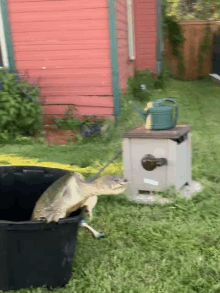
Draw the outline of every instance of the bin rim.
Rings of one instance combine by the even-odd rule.
[[[27,168],[31,169],[29,168],[44,169],[48,169],[57,170],[69,172],[73,172],[73,173],[76,171],[59,168],[51,167],[42,166],[30,165],[0,165],[0,169],[2,167],[6,168],[15,167],[20,167]]]
[[[0,220],[0,229],[4,226],[9,226],[6,228],[10,230],[10,228],[15,231],[16,227],[23,230],[33,230],[35,226],[38,230],[53,229],[58,228],[58,225],[65,224],[69,224],[79,222],[83,219],[83,210],[80,208],[79,214],[75,216],[61,219],[57,222],[54,222],[46,223],[43,221],[32,220],[22,221],[17,222],[17,221]],[[0,170],[2,167],[6,169],[15,168],[26,168],[31,171],[38,170],[42,169],[43,170],[49,169],[52,170],[68,172],[75,172],[66,169],[56,168],[43,166],[27,165],[0,165]]]
[[[83,218],[83,210],[79,208],[80,212],[78,215],[68,218],[63,218],[58,221],[59,222],[54,222],[46,223],[42,221],[33,220],[21,221],[18,222],[14,221],[0,220],[0,229],[4,226],[9,226],[7,227],[10,231],[10,227],[12,230],[16,229],[15,227],[19,228],[19,230],[33,230],[36,226],[37,230],[53,229],[58,228],[59,225],[65,224],[69,224],[78,222],[79,223]]]

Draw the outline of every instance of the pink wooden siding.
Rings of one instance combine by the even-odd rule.
[[[41,75],[41,93],[45,98],[44,114],[51,116],[62,115],[67,107],[67,105],[76,104],[80,115],[84,114],[111,115],[114,113],[111,70],[110,49],[108,14],[108,1],[90,0],[82,0],[78,1],[68,0],[53,0],[49,1],[41,0],[8,0],[9,17],[11,25],[12,37],[16,66],[18,71],[22,73],[27,70],[32,80],[36,80]],[[126,62],[122,57],[124,45],[120,44],[120,61],[122,65]],[[123,75],[125,75],[125,65],[123,65]]]
[[[135,23],[135,32],[136,54],[136,69],[150,68],[156,74],[156,46],[157,38],[156,40],[157,35],[156,22],[156,0],[135,0],[134,5],[135,17],[134,15]]]
[[[117,0],[116,5],[116,11],[117,33],[118,55],[118,62],[119,80],[119,84],[120,88],[122,91],[126,90],[128,77],[134,74],[134,61],[130,61],[129,59],[128,42],[128,35],[127,14],[127,1],[125,0]]]

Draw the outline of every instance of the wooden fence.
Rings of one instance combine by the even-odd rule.
[[[184,62],[185,71],[183,75],[179,75],[178,70],[178,58],[172,54],[171,46],[168,40],[165,40],[165,63],[168,67],[172,69],[172,74],[175,76],[185,80],[193,80],[198,78],[198,68],[199,64],[198,59],[199,48],[202,43],[204,36],[206,22],[198,21],[185,21],[181,23],[182,25],[182,30],[185,41],[184,41],[182,50]],[[203,70],[202,75],[206,76],[212,72],[213,47],[213,37],[215,33],[220,33],[219,24],[216,22],[211,22],[211,35],[210,50],[206,53],[206,57],[203,66]]]

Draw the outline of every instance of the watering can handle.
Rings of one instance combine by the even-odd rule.
[[[175,119],[173,124],[176,125],[177,124],[178,114],[178,105],[176,101],[174,99],[170,98],[165,98],[160,100],[159,99],[160,103],[167,102],[165,101],[170,102],[171,102],[175,104],[176,108],[175,106]]]

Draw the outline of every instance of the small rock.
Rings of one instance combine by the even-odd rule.
[[[106,124],[101,128],[101,132],[102,136],[106,131],[107,133],[108,128],[109,130],[109,126],[110,125]]]
[[[111,115],[113,116],[108,117],[109,121],[114,122],[115,122],[116,118],[115,120],[115,116]]]

